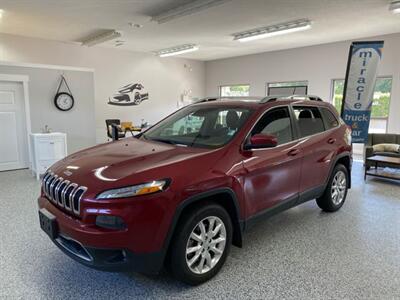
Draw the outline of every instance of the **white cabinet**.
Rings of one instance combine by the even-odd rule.
[[[38,133],[30,134],[31,149],[32,155],[31,157],[32,161],[32,171],[36,176],[37,179],[53,164],[59,160],[63,159],[67,155],[66,134],[62,133],[50,133],[46,134]]]

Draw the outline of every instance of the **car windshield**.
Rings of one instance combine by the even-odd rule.
[[[211,107],[189,106],[178,111],[148,130],[143,134],[141,138],[151,140],[177,145],[193,147],[216,148],[220,147],[228,143],[237,133],[248,118],[252,110],[246,108],[224,107]]]

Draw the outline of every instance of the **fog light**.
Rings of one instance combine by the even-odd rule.
[[[103,228],[111,229],[115,229],[119,230],[127,228],[126,227],[125,223],[123,222],[122,218],[116,216],[100,215],[96,217],[96,225]]]

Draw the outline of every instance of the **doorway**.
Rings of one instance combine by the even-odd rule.
[[[0,81],[0,171],[4,171],[16,169],[29,168],[29,154],[27,128],[26,111],[24,93],[24,87],[22,82],[14,81]]]

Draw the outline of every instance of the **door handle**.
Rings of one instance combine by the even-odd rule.
[[[300,154],[300,150],[298,149],[294,149],[290,150],[287,154],[290,156],[294,156],[298,154],[299,152]]]
[[[330,140],[329,138],[327,142],[330,144],[332,144],[336,142],[336,139],[332,138],[330,138]]]

